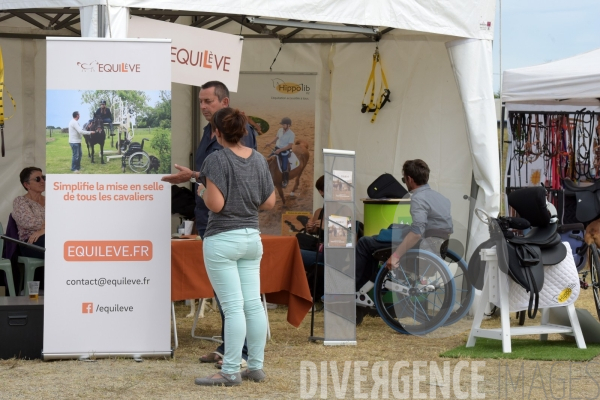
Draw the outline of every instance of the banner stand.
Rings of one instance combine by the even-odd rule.
[[[172,357],[171,332],[171,232],[170,221],[171,185],[160,180],[171,171],[171,41],[165,39],[47,38],[46,126],[68,126],[64,132],[53,135],[46,145],[45,190],[46,195],[45,220],[45,251],[43,360],[130,357],[134,359]],[[119,155],[110,163],[107,158],[109,151]]]
[[[173,358],[174,350],[166,352],[140,353],[93,353],[85,355],[64,353],[64,354],[57,353],[49,354],[42,353],[42,360],[45,361],[57,360],[72,359],[76,359],[81,361],[86,360],[90,360],[102,358],[114,358],[119,357],[121,358],[130,357],[137,361],[146,358]]]

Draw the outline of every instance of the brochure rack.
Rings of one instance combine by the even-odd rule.
[[[324,149],[325,200],[323,225],[325,233],[324,240],[324,323],[324,345],[356,345],[355,265],[356,226],[355,218],[355,151]]]

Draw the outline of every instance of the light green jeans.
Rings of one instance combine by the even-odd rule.
[[[205,266],[213,288],[219,299],[225,318],[225,349],[222,372],[226,374],[235,373],[240,370],[240,357],[245,338],[247,338],[248,350],[248,369],[253,370],[262,369],[264,360],[264,348],[266,343],[267,323],[264,309],[262,305],[260,294],[260,262],[264,251],[258,230],[245,228],[225,232],[204,238],[203,249]]]

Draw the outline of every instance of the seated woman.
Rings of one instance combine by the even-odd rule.
[[[45,190],[45,176],[40,168],[34,167],[27,167],[20,172],[20,181],[27,192],[25,195],[17,197],[13,202],[13,209],[12,216],[16,222],[19,234],[19,240],[36,245],[41,247],[45,247],[45,196],[42,194]],[[44,253],[21,245],[20,248],[20,254],[25,257],[44,258]]]
[[[306,223],[306,232],[310,234],[318,234],[320,242],[323,243],[324,236],[324,232],[322,228],[323,208],[319,208],[315,212],[312,218]],[[318,262],[323,263],[323,252],[319,252],[312,250],[301,249],[302,258],[305,270],[309,272],[314,264]],[[315,187],[323,198],[324,196],[324,176],[320,176],[315,183]],[[320,298],[323,291],[323,282],[321,281],[318,285],[316,298]],[[312,289],[312,282],[309,282],[309,285]]]

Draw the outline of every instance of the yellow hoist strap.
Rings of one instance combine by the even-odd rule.
[[[0,121],[1,151],[1,156],[4,157],[5,155],[4,132],[4,121],[10,119],[15,114],[16,110],[16,104],[13,98],[8,91],[4,89],[4,68],[2,52],[0,47]],[[4,110],[4,99],[5,95],[9,97],[13,105],[13,114],[9,117],[5,117]]]
[[[371,123],[375,122],[379,111],[389,100],[389,96],[390,92],[379,52],[377,49],[373,55],[372,69],[367,83],[363,100],[361,112],[374,112]],[[380,66],[381,76],[381,80],[378,98],[378,103],[374,103],[376,81],[375,76],[378,63]],[[371,87],[371,91],[369,103],[365,105],[365,98],[368,92],[370,86]]]

